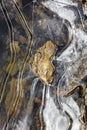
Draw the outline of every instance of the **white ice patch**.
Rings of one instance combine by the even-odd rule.
[[[22,120],[24,121],[19,121],[18,125],[16,126],[16,130],[27,130],[27,120],[28,116],[27,116]]]
[[[46,130],[67,130],[68,126],[68,124],[69,120],[61,114],[57,108],[56,107],[51,97],[50,98],[50,99],[46,101],[46,106],[43,112],[44,120],[46,124]],[[65,125],[62,125],[63,124]]]
[[[81,125],[79,121],[80,111],[78,106],[72,98],[67,99],[69,98],[67,98],[66,104],[64,103],[62,103],[63,108],[63,112],[61,112],[61,111],[57,109],[56,105],[55,105],[53,100],[50,96],[49,100],[48,97],[46,101],[46,106],[43,112],[44,120],[46,124],[46,130],[66,130],[68,129],[70,124],[69,117],[65,116],[64,112],[67,112],[69,114],[73,121],[72,128],[72,130],[78,130],[80,129],[80,125]]]
[[[76,16],[74,12],[72,12],[74,11],[68,8],[66,8],[66,4],[67,6],[70,5],[68,6],[73,5],[75,5],[76,8],[77,4],[73,4],[71,0],[61,0],[63,1],[59,0],[55,0],[53,1],[48,1],[45,3],[44,3],[46,7],[47,7],[56,13],[61,17],[68,20],[71,24],[73,24],[75,19],[76,19]],[[78,10],[77,9],[77,11],[78,11]]]
[[[87,34],[81,30],[79,29],[75,29],[75,31],[73,35],[74,36],[73,40],[71,44],[60,56],[61,57],[57,57],[56,60],[60,61],[73,62],[74,63],[75,62],[80,58],[81,60],[82,57],[86,57],[87,55]],[[77,47],[76,49],[76,45],[77,43]]]

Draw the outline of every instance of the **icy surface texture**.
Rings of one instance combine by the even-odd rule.
[[[0,130],[87,130],[87,2],[83,0],[1,0],[0,3]]]

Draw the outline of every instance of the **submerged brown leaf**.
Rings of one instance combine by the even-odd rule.
[[[37,76],[43,81],[46,83],[52,83],[53,79],[54,66],[53,66],[52,62],[52,58],[54,54],[56,47],[52,41],[47,41],[43,46],[39,48],[37,52],[35,53],[33,62],[31,66],[33,71],[35,74]]]

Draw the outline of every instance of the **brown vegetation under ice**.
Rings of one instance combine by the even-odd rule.
[[[46,35],[50,33],[50,37],[52,38],[51,35],[51,31],[48,30],[48,25],[51,27],[50,21],[52,21],[52,25],[55,21],[56,17],[55,13],[52,12],[44,6],[40,5],[41,6],[37,6],[35,10],[33,10],[36,20],[33,24],[35,28],[39,35],[40,36],[39,28],[40,29],[44,31],[39,38],[36,32],[35,33],[36,38],[34,39],[38,42],[34,45],[37,45],[40,38],[40,46],[37,47],[35,51],[33,49],[32,57],[28,60],[26,60],[24,72],[23,70],[23,77],[18,79],[18,74],[20,70],[20,66],[22,66],[24,58],[26,54],[27,50],[27,43],[28,41],[25,35],[25,34],[21,34],[22,31],[24,33],[24,29],[20,31],[21,30],[15,30],[20,26],[21,29],[20,23],[17,16],[14,18],[16,23],[14,28],[16,33],[15,37],[17,37],[14,42],[14,46],[16,50],[16,58],[13,69],[11,70],[6,86],[6,92],[5,90],[3,101],[4,99],[3,105],[3,109],[4,107],[6,113],[5,116],[0,111],[0,124],[2,127],[5,122],[5,117],[11,119],[11,122],[12,121],[18,117],[22,117],[20,116],[21,114],[20,113],[24,114],[29,113],[31,116],[28,121],[32,127],[28,129],[33,130],[40,130],[41,124],[39,114],[41,104],[42,100],[42,96],[41,98],[43,87],[43,83],[52,85],[54,81],[54,77],[56,65],[55,62],[53,65],[53,57],[56,53],[56,47],[58,50],[58,45],[60,46],[60,51],[62,47],[63,50],[66,43],[67,45],[68,41],[67,43],[65,32],[61,33],[63,37],[62,41],[63,40],[65,41],[64,46],[61,46],[63,42],[58,40],[59,37],[53,39],[46,39]],[[54,92],[54,95],[58,95],[66,97],[74,95],[74,91],[75,93],[79,91],[82,95],[81,96],[78,92],[78,99],[76,99],[76,102],[80,108],[81,114],[80,121],[85,126],[80,129],[84,130],[87,122],[87,90],[86,85],[83,81],[84,78],[87,74],[87,58],[83,58],[76,70],[72,67],[73,76],[74,77],[69,80],[69,90],[58,90]],[[34,86],[32,82],[33,82],[34,78],[38,78],[39,79],[37,85],[35,86],[34,95],[33,94],[34,101],[32,98],[32,102],[28,101],[30,100],[30,93],[32,90],[33,86]],[[5,71],[6,75],[9,71],[8,66],[6,70],[6,65],[2,65],[4,66],[0,66],[0,75],[3,69],[3,76]],[[3,61],[10,61],[9,59],[10,55],[7,55],[7,58],[6,56],[7,52],[6,54],[2,54],[2,57]],[[17,2],[21,8],[23,7],[22,2],[23,1],[19,0]],[[56,28],[56,24],[50,29],[54,29],[52,33],[55,32]],[[29,9],[27,13],[25,12],[24,15],[26,16],[27,20],[29,20],[28,15],[25,15],[30,12],[29,11]],[[8,48],[9,51],[8,42],[3,46],[6,46],[6,52]],[[57,18],[60,22],[58,24],[62,23],[59,18],[58,18]],[[85,2],[85,9],[87,9],[87,6]],[[44,127],[46,127],[44,121],[43,123]],[[84,1],[80,0],[80,4]],[[43,40],[43,36],[44,34],[45,40]],[[32,23],[30,19],[29,24]],[[4,40],[8,41],[8,38]],[[30,74],[30,68],[32,72]],[[68,30],[64,27],[63,30],[65,29]],[[55,43],[59,43],[57,44],[55,46]],[[54,20],[53,22],[52,20],[53,18]],[[37,88],[39,85],[39,89]],[[42,18],[45,17],[45,19]],[[65,27],[66,23],[64,26]]]

